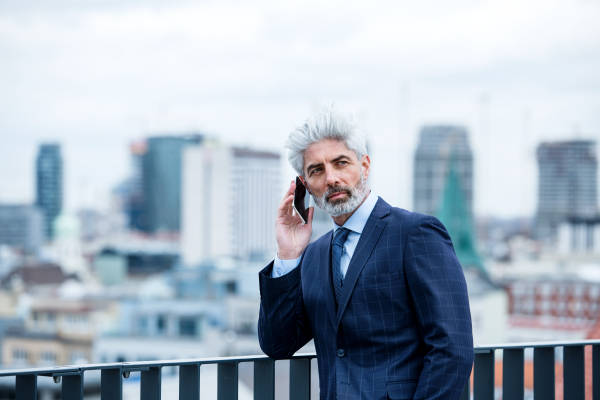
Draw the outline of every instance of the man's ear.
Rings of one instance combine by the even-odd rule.
[[[304,177],[305,176],[299,175],[299,179],[300,179],[310,195],[312,195],[312,193]]]
[[[367,180],[370,174],[370,160],[369,156],[365,154],[361,159],[361,173],[362,173],[365,180]]]

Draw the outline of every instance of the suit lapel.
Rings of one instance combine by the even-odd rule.
[[[325,292],[326,305],[331,322],[337,333],[336,314],[336,309],[333,288],[333,284],[331,260],[331,247],[333,230],[325,235],[320,251],[320,259],[326,261],[319,264],[323,267],[324,265],[325,270],[320,271],[320,276],[326,277],[323,282],[325,283],[324,294]]]
[[[365,264],[372,252],[380,237],[383,230],[387,223],[387,219],[383,218],[389,214],[391,207],[387,203],[380,198],[377,203],[364,228],[356,248],[349,265],[348,270],[344,279],[344,283],[335,321],[334,325],[336,332],[341,319],[360,274]],[[329,283],[330,293],[333,293],[331,278],[331,272],[329,272],[330,281]],[[329,256],[328,261],[329,268],[331,271],[331,261]]]

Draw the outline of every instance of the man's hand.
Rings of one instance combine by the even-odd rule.
[[[278,208],[276,223],[276,237],[278,245],[278,257],[283,260],[287,260],[299,258],[304,250],[309,244],[312,233],[312,223],[314,207],[308,208],[308,222],[304,225],[301,218],[295,214],[292,204],[293,204],[294,192],[297,185],[292,181],[290,186]]]

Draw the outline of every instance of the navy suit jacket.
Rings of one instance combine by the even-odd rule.
[[[277,359],[289,358],[313,338],[317,354],[321,399],[459,399],[471,371],[474,354],[469,303],[464,275],[445,227],[436,218],[392,207],[380,198],[366,223],[347,271],[339,304],[336,308],[332,283],[331,262],[332,232],[327,233],[306,248],[299,266],[284,276],[271,278],[272,263],[259,273],[261,300],[258,328],[260,345],[265,354]]]

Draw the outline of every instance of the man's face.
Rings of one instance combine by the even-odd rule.
[[[361,203],[369,189],[366,183],[370,170],[370,158],[366,155],[359,161],[354,151],[347,149],[343,142],[331,138],[309,145],[304,155],[304,178],[311,194],[314,198],[317,205],[333,216],[341,215],[353,211]]]

